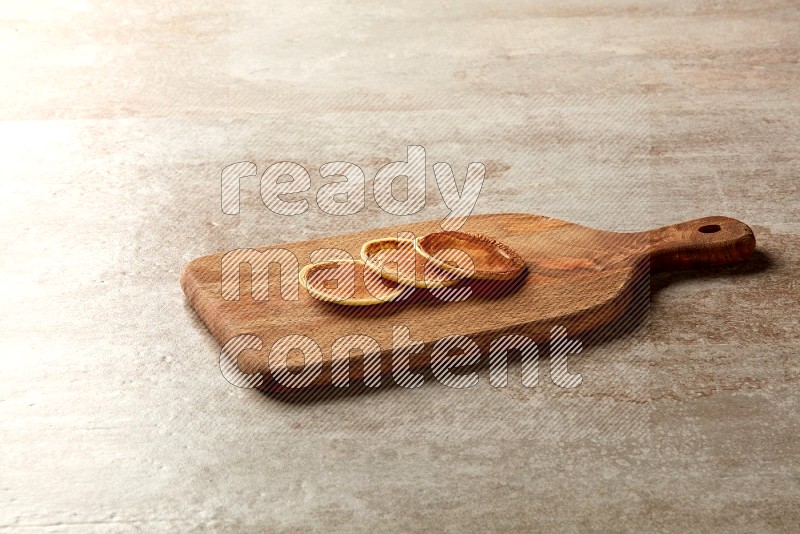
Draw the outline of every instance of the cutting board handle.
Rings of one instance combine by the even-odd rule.
[[[738,220],[722,216],[712,216],[663,227],[643,233],[648,239],[648,252],[651,268],[655,270],[664,270],[709,265],[718,265],[738,262],[748,257],[754,251],[756,242],[751,227]]]

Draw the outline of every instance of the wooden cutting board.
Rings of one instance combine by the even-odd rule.
[[[252,299],[249,266],[242,263],[238,300],[226,300],[222,294],[222,252],[190,261],[181,275],[181,285],[191,304],[222,346],[240,333],[256,335],[263,343],[261,350],[242,351],[238,359],[241,371],[265,373],[264,388],[283,389],[270,378],[275,371],[302,372],[305,362],[302,352],[293,350],[279,367],[269,365],[270,348],[283,336],[304,335],[316,342],[323,354],[323,371],[312,385],[331,383],[331,345],[344,335],[363,334],[376,340],[384,356],[391,354],[393,325],[409,327],[412,341],[424,343],[425,350],[411,359],[411,368],[430,365],[430,349],[436,341],[455,334],[469,336],[485,351],[490,341],[505,333],[525,334],[536,340],[546,340],[553,326],[564,326],[570,336],[600,330],[620,316],[631,302],[632,288],[651,271],[730,263],[745,259],[755,248],[755,238],[748,225],[727,217],[709,217],[644,232],[620,233],[598,230],[546,217],[527,214],[496,214],[471,217],[460,231],[483,233],[512,247],[526,260],[527,270],[518,280],[503,283],[467,282],[473,294],[463,302],[443,302],[421,289],[404,302],[357,308],[351,308],[315,300],[299,285],[296,300],[283,300],[277,267],[271,268],[268,294]],[[357,259],[362,242],[407,231],[419,236],[441,229],[436,221],[369,230],[352,234],[256,249],[260,251],[278,248],[289,249],[298,259],[300,267],[310,262],[310,252],[323,248],[341,248]],[[350,378],[364,377],[364,355],[350,352]],[[388,356],[380,371],[390,372]],[[283,284],[297,283],[287,276]]]

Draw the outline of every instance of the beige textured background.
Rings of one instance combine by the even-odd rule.
[[[167,2],[156,8],[118,2],[20,2],[0,12],[2,203],[0,233],[3,299],[0,308],[0,529],[155,530],[222,529],[444,530],[789,531],[800,524],[798,276],[800,233],[800,9],[795,1],[635,1],[445,2],[373,3],[361,2]],[[399,222],[370,203],[359,216],[336,218],[321,213],[309,192],[310,211],[292,220],[271,214],[258,199],[258,179],[243,180],[241,215],[225,216],[219,208],[219,175],[224,165],[249,159],[262,171],[275,160],[296,160],[313,173],[328,160],[357,162],[370,178],[386,162],[403,159],[407,144],[425,145],[429,163],[448,161],[460,177],[470,161],[485,162],[488,176],[476,212],[529,211],[613,230],[638,230],[716,213],[741,218],[754,228],[760,247],[753,259],[739,266],[653,277],[649,310],[636,330],[585,351],[574,363],[586,383],[571,393],[546,383],[526,390],[512,365],[507,389],[491,389],[485,371],[475,389],[451,390],[431,381],[418,390],[391,389],[300,404],[231,387],[217,369],[218,347],[183,299],[177,277],[187,260],[213,251],[305,239]],[[409,219],[430,220],[446,213],[431,183],[427,208]]]

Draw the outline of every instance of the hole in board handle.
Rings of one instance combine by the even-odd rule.
[[[699,232],[708,234],[709,233],[715,233],[721,230],[720,226],[716,224],[710,224],[712,225],[707,225],[701,226],[698,230],[700,231]]]

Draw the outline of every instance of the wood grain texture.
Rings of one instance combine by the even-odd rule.
[[[392,326],[409,326],[413,341],[423,343],[426,349],[411,359],[412,369],[429,365],[430,350],[436,342],[451,335],[467,335],[485,349],[488,341],[502,334],[519,333],[544,341],[553,326],[563,326],[572,336],[601,328],[618,318],[630,300],[632,286],[652,267],[662,270],[701,265],[715,265],[744,260],[755,248],[755,238],[747,224],[725,217],[708,217],[646,232],[628,233],[608,232],[537,215],[519,214],[498,214],[472,217],[462,230],[484,234],[509,245],[521,255],[528,268],[519,278],[505,282],[467,280],[448,290],[453,292],[468,287],[471,294],[466,300],[455,302],[437,298],[427,289],[416,289],[406,300],[357,309],[316,300],[301,288],[297,300],[282,298],[279,287],[286,283],[285,276],[297,276],[290,271],[273,272],[269,294],[256,301],[252,295],[252,269],[255,262],[240,264],[250,268],[250,278],[241,275],[238,300],[226,300],[221,293],[223,253],[203,257],[189,263],[181,275],[181,285],[192,304],[221,345],[240,334],[255,334],[265,343],[262,350],[241,358],[239,364],[246,373],[302,372],[306,362],[302,353],[296,350],[286,361],[286,367],[270,365],[269,348],[284,336],[303,335],[313,339],[322,350],[325,368],[314,385],[331,383],[331,347],[336,340],[347,335],[366,335],[377,341],[384,354],[392,349]],[[367,231],[347,235],[259,249],[263,251],[278,248],[290,250],[303,266],[309,263],[313,250],[338,247],[356,257],[364,241],[408,231],[419,237],[439,230],[436,221]],[[351,378],[364,377],[363,354],[351,355]],[[391,372],[387,361],[381,371]]]
[[[421,531],[794,532],[800,522],[800,271],[800,7],[797,0],[476,0],[370,5],[339,0],[253,2],[32,2],[4,3],[3,108],[3,200],[0,235],[4,253],[2,327],[0,531]],[[509,387],[492,388],[483,369],[477,387],[448,389],[429,377],[420,389],[378,388],[364,395],[318,396],[292,403],[231,385],[220,374],[218,344],[189,305],[176,280],[188,261],[214,251],[301,241],[445,216],[439,193],[431,189],[426,210],[405,220],[382,213],[368,194],[366,210],[349,218],[321,213],[309,191],[310,210],[291,224],[263,207],[257,177],[242,180],[240,216],[220,211],[220,171],[232,162],[253,161],[261,174],[274,161],[299,161],[321,186],[318,170],[324,162],[346,160],[360,165],[369,180],[382,165],[402,158],[408,143],[425,145],[430,163],[447,160],[459,178],[470,161],[485,162],[488,177],[474,213],[535,212],[605,230],[638,231],[713,214],[728,214],[752,225],[759,247],[748,260],[728,267],[670,272],[652,276],[642,311],[648,311],[644,324],[569,361],[585,380],[576,391],[562,391],[543,375],[536,389],[522,386],[519,362],[509,362]]]

